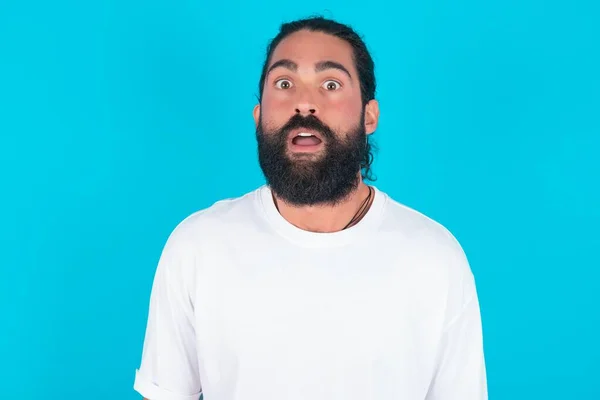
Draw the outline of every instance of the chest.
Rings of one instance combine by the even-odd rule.
[[[325,358],[337,360],[342,363],[383,361],[395,358],[419,357],[420,348],[426,352],[433,348],[438,334],[438,327],[443,317],[443,284],[430,275],[428,265],[417,265],[419,258],[388,252],[373,252],[352,248],[299,250],[282,248],[275,250],[271,247],[248,249],[244,251],[215,251],[203,261],[210,264],[206,274],[200,276],[196,308],[200,330],[199,335],[207,335],[207,341],[226,349],[235,359],[262,360],[303,360],[309,364]]]

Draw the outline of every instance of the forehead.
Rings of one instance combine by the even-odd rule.
[[[301,30],[290,35],[281,41],[274,50],[271,57],[270,65],[281,59],[288,59],[294,61],[300,66],[304,64],[311,67],[316,63],[322,61],[334,61],[342,64],[355,76],[355,71],[353,59],[353,51],[351,45],[344,40],[331,35],[320,32],[313,32],[305,30]]]

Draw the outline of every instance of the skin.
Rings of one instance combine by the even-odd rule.
[[[278,45],[272,55],[269,67],[276,66],[270,70],[265,80],[262,101],[254,107],[253,116],[257,125],[262,112],[263,125],[269,130],[281,128],[296,112],[306,116],[312,114],[339,134],[345,134],[358,124],[363,106],[358,75],[352,57],[352,47],[345,41],[333,36],[319,32],[299,31],[289,36]],[[333,232],[341,230],[352,218],[369,192],[367,185],[360,179],[360,171],[356,171],[360,181],[356,190],[345,200],[334,206],[328,205],[304,206],[298,207],[287,204],[279,198],[275,197],[281,215],[292,224],[301,229],[316,232]],[[379,117],[379,107],[376,100],[371,100],[365,107],[365,129],[367,134],[371,134],[376,130]],[[320,157],[326,149],[323,145],[310,153],[295,151],[289,145],[287,154],[291,157]],[[342,67],[345,71],[335,67]]]

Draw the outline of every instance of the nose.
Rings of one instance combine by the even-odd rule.
[[[311,93],[309,93],[309,90],[304,90],[300,95],[296,103],[295,112],[303,116],[314,115],[318,115],[318,107]]]
[[[295,112],[298,114],[303,115],[301,116],[315,115],[317,111],[315,107],[308,105],[300,105],[296,107]]]

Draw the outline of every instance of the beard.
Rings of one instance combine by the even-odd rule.
[[[275,194],[289,204],[296,206],[307,206],[321,204],[335,205],[349,196],[359,186],[361,163],[368,152],[363,110],[359,123],[348,132],[335,132],[312,115],[306,117],[296,114],[281,129],[265,130],[261,117],[256,130],[259,163],[268,185]],[[314,154],[292,153],[288,151],[288,136],[290,131],[297,128],[303,128],[318,132],[323,140],[322,151]]]

